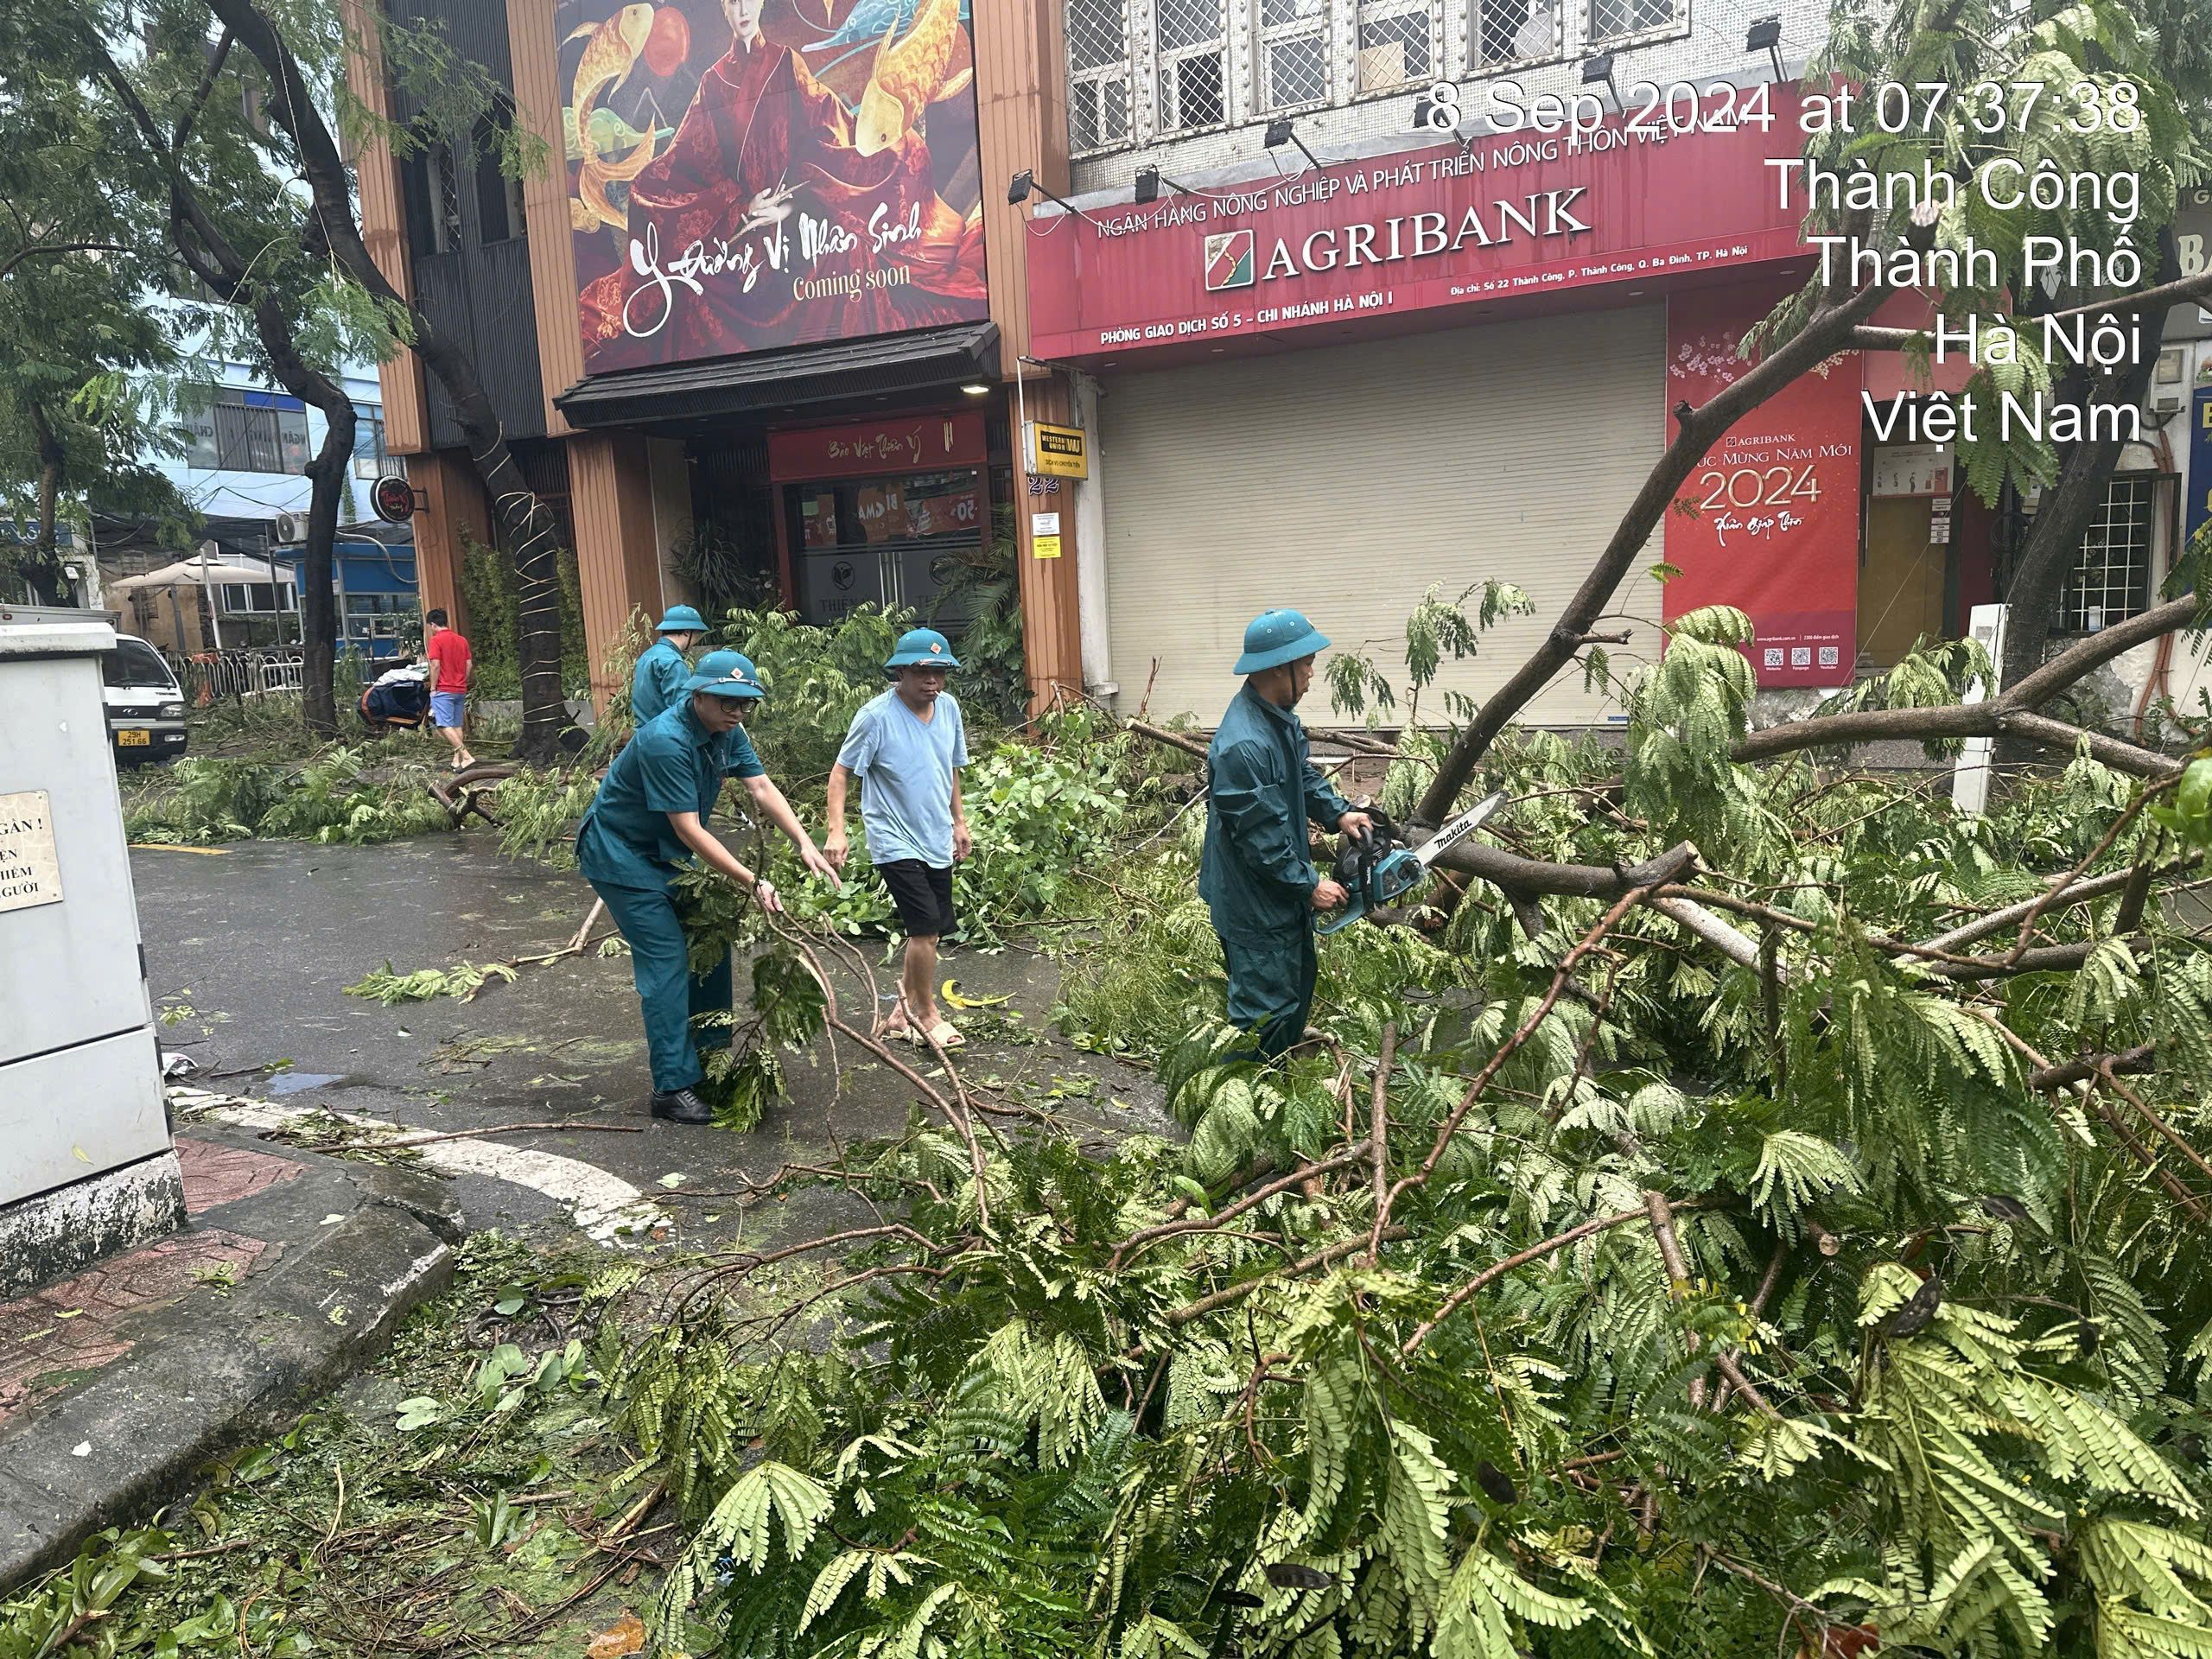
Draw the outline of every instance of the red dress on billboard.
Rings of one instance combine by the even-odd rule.
[[[851,124],[836,96],[812,75],[799,53],[756,40],[749,50],[741,42],[707,71],[671,145],[630,184],[625,264],[583,289],[580,307],[587,370],[600,372],[971,320],[987,315],[980,217],[966,221],[938,195],[925,136],[910,129],[888,148],[864,158],[851,147]],[[789,191],[789,213],[777,223],[753,223],[759,198]]]

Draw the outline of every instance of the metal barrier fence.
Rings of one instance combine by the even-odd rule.
[[[297,647],[237,648],[193,653],[183,658],[164,652],[192,705],[205,708],[217,702],[264,696],[272,693],[298,694],[302,689],[303,652]]]

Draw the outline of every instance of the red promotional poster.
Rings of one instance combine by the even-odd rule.
[[[1665,558],[1681,572],[1663,589],[1667,620],[1708,605],[1731,605],[1749,613],[1758,636],[1747,652],[1761,687],[1833,687],[1851,683],[1855,662],[1859,516],[1860,372],[1856,354],[1841,353],[1802,377],[1732,426],[1694,471],[1665,524]],[[1744,334],[1768,313],[1780,294],[1764,283],[1684,291],[1669,299],[1666,418],[1671,436],[1675,404],[1708,400],[1752,366],[1738,351]]]
[[[984,319],[988,315],[970,22],[965,0],[674,0],[660,4],[560,0],[570,211],[586,370],[596,373]]]

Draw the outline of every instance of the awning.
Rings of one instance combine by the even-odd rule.
[[[577,428],[660,425],[752,413],[809,409],[874,396],[931,392],[976,381],[996,382],[999,366],[999,328],[985,321],[885,336],[825,342],[782,350],[588,377],[553,400]]]

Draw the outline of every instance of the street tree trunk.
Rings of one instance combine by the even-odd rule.
[[[2066,582],[2080,561],[2083,539],[2109,487],[2125,442],[2118,437],[2091,437],[2064,450],[2057,479],[2047,491],[2002,594],[2008,607],[2000,683],[2015,685],[2043,664]],[[2123,330],[2135,330],[2138,346],[2132,359],[2105,373],[2078,372],[2059,389],[2058,397],[2096,410],[2140,408],[2152,382],[2166,305],[2147,309],[2114,308],[2104,315]],[[2015,734],[1999,738],[1992,759],[2000,778],[2037,755],[2037,747]],[[2158,287],[2180,277],[2177,245],[2170,226],[2160,232]]]
[[[302,639],[302,709],[305,728],[312,738],[334,739],[338,730],[334,682],[338,628],[333,578],[336,528],[357,434],[357,416],[346,391],[308,362],[299,350],[288,318],[274,297],[264,292],[252,307],[257,329],[273,368],[287,390],[320,410],[327,423],[324,440],[305,470],[312,486],[300,594]]]
[[[500,421],[466,347],[440,330],[391,284],[365,248],[342,155],[309,86],[278,29],[252,0],[207,0],[214,16],[260,64],[273,85],[268,111],[292,138],[303,177],[313,193],[315,228],[340,267],[385,308],[408,316],[412,338],[393,342],[413,350],[444,390],[468,443],[490,505],[499,544],[512,550],[518,579],[522,730],[514,751],[517,760],[541,763],[556,759],[569,725],[560,671],[560,592],[554,515],[527,483],[507,446]]]
[[[18,568],[36,603],[55,607],[67,601],[58,550],[57,517],[59,495],[67,454],[41,403],[33,402],[29,410],[37,442],[39,463],[37,521],[31,562]]]

